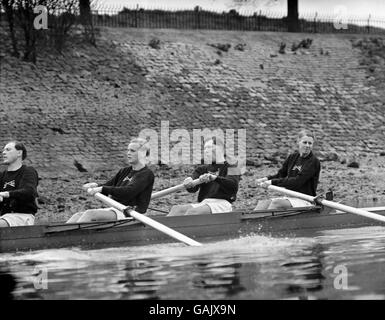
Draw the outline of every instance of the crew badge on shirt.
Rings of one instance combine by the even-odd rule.
[[[123,180],[123,182],[127,181],[131,182],[133,177],[126,176]]]
[[[298,170],[296,171],[301,172],[302,168],[302,165],[294,165],[292,169],[292,171]]]
[[[9,186],[10,186],[14,188],[15,186],[15,180],[13,180],[11,181],[5,182],[3,188],[4,189],[8,188],[6,187]]]

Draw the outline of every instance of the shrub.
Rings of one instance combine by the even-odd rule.
[[[151,48],[156,49],[160,49],[160,40],[156,38],[154,38],[150,40],[149,45]]]

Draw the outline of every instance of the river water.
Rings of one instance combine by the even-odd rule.
[[[0,254],[0,268],[3,291],[12,277],[17,283],[11,294],[16,299],[208,299],[385,299],[385,227],[368,227],[366,228],[324,231],[312,238],[274,238],[255,235],[231,240],[205,244],[201,247],[190,247],[177,243],[125,248],[115,248],[96,250],[82,250],[78,248],[37,251],[28,253]]]

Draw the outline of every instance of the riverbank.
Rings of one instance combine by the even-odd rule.
[[[144,130],[154,130],[157,135],[158,145],[175,137],[179,130],[187,131],[190,144],[195,130],[217,129],[234,134],[234,139],[238,139],[242,131],[247,133],[245,152],[248,160],[259,161],[261,155],[270,158],[286,156],[288,148],[294,145],[297,132],[305,128],[313,131],[316,137],[315,151],[343,157],[379,156],[385,149],[384,88],[382,78],[385,68],[384,59],[375,52],[383,52],[385,44],[381,37],[370,39],[365,35],[331,34],[312,34],[277,32],[244,32],[213,30],[138,29],[116,28],[100,28],[96,47],[88,45],[77,34],[68,39],[68,45],[61,55],[45,49],[39,56],[36,66],[8,55],[7,30],[0,27],[0,42],[4,41],[4,46],[0,46],[0,120],[0,142],[5,144],[9,138],[23,141],[28,148],[30,165],[52,172],[51,178],[59,171],[66,176],[73,170],[75,161],[91,172],[105,170],[106,164],[114,168],[123,163],[127,141]],[[288,47],[311,37],[311,47],[279,53],[280,44],[285,43]],[[152,47],[153,42],[159,41],[159,47]],[[170,149],[176,142],[170,141]],[[228,51],[219,50],[224,46]]]
[[[315,152],[323,162],[319,193],[334,188],[336,201],[352,203],[364,198],[369,202],[384,196],[385,128],[385,94],[383,76],[385,68],[384,50],[385,42],[383,38],[356,34],[314,34],[275,32],[245,32],[214,30],[199,30],[99,28],[96,47],[89,45],[76,33],[69,38],[67,48],[60,54],[47,50],[41,52],[35,65],[9,55],[11,48],[7,30],[0,25],[0,78],[0,141],[2,145],[14,139],[24,142],[28,150],[26,164],[34,166],[41,174],[38,222],[63,221],[76,212],[102,205],[82,191],[81,185],[88,181],[103,182],[124,165],[127,142],[145,130],[150,130],[155,136],[159,147],[172,149],[176,144],[176,134],[183,132],[190,144],[196,132],[219,129],[226,133],[234,133],[234,140],[238,153],[244,151],[250,167],[241,182],[235,208],[253,208],[258,200],[271,196],[264,190],[256,189],[254,179],[276,171],[293,145],[298,131],[305,128],[313,131],[316,137]],[[179,184],[191,173],[192,168],[172,168],[156,166],[152,168],[156,174],[155,191]],[[184,191],[153,202],[150,207],[167,211],[174,204],[196,201],[197,196]],[[311,47],[278,52],[283,43],[289,48],[311,37]],[[353,161],[359,162],[359,168],[346,167]],[[245,132],[245,141],[239,138]]]

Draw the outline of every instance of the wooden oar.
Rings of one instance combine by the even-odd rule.
[[[346,212],[363,216],[372,219],[383,222],[385,222],[385,216],[377,214],[361,209],[352,207],[331,201],[327,200],[318,199],[318,202],[327,207],[328,207]],[[259,184],[263,187],[266,187],[271,190],[277,191],[286,195],[305,200],[311,202],[315,201],[317,197],[315,197],[301,193],[290,190],[280,187],[272,185],[267,185],[263,183]]]
[[[186,244],[192,246],[201,246],[202,244],[174,230],[148,217],[133,210],[128,210],[128,214],[135,219],[163,233],[168,235],[173,238]],[[95,193],[95,197],[100,200],[106,204],[124,212],[127,207],[120,203],[100,193]]]
[[[385,211],[385,206],[381,206],[377,207],[365,207],[359,209],[365,210],[370,212]],[[336,213],[341,213],[344,212],[340,210],[336,210]]]
[[[151,199],[156,199],[167,195],[177,191],[185,189],[184,184],[179,184],[179,185],[157,192],[156,192],[151,195]],[[203,182],[199,179],[196,179],[191,182],[195,185],[194,186],[201,184]]]

